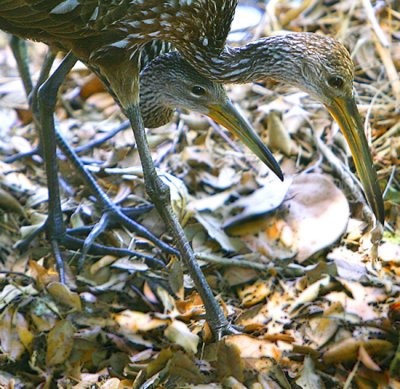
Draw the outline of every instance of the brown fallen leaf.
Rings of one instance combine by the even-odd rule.
[[[201,373],[198,367],[193,359],[182,351],[178,350],[177,352],[174,352],[169,364],[169,372],[171,375],[183,380],[183,382],[197,383],[199,384],[207,382],[205,378]]]
[[[267,340],[254,338],[247,335],[242,334],[240,335],[233,335],[225,337],[224,340],[227,345],[235,345],[240,352],[240,357],[244,359],[247,358],[260,358],[264,357],[279,360],[281,357],[283,349],[275,344]],[[288,346],[288,350],[292,347]]]
[[[86,78],[85,81],[81,87],[80,92],[79,94],[81,98],[85,100],[96,93],[105,92],[105,88],[103,83],[99,80],[99,78],[93,74],[92,74]]]
[[[218,378],[221,380],[228,377],[234,377],[241,382],[243,382],[244,376],[244,366],[243,361],[241,357],[241,352],[238,346],[234,343],[225,342],[225,340],[223,340],[218,343],[217,354],[216,369]]]
[[[1,188],[0,189],[0,208],[7,212],[13,212],[18,214],[19,215],[26,217],[26,214],[24,209],[19,202],[13,195],[6,191]]]
[[[10,360],[15,361],[21,358],[21,357],[25,351],[25,344],[29,348],[33,338],[33,335],[29,333],[28,325],[23,315],[19,312],[15,312],[15,308],[9,307],[2,314],[0,322],[0,344],[2,352]],[[24,337],[21,339],[20,334]]]
[[[68,358],[72,350],[74,342],[74,328],[70,321],[66,320],[60,320],[49,333],[47,337],[47,341],[46,364],[52,366],[60,364],[65,362]]]
[[[82,311],[82,306],[80,298],[78,294],[73,292],[65,285],[58,282],[52,282],[46,287],[51,296],[58,302],[68,306],[77,311]]]
[[[184,321],[189,320],[194,316],[203,315],[205,311],[203,302],[199,294],[194,292],[188,296],[185,300],[176,300],[176,307],[180,314],[180,316]]]
[[[328,364],[336,363],[349,362],[355,362],[358,358],[359,349],[362,345],[366,351],[371,355],[384,355],[393,349],[393,344],[387,341],[378,339],[371,339],[366,341],[358,340],[353,338],[349,338],[335,344],[329,348],[323,355],[323,361]]]
[[[250,307],[259,303],[264,300],[268,296],[270,292],[270,288],[267,282],[262,280],[259,280],[252,284],[244,287],[238,290],[238,295],[241,300],[243,307]]]
[[[171,341],[179,345],[184,348],[186,352],[196,354],[198,346],[200,340],[199,336],[193,333],[189,329],[186,324],[178,320],[174,320],[166,329],[164,333],[167,338]]]
[[[58,280],[58,273],[51,269],[47,269],[39,264],[38,262],[31,260],[29,262],[29,268],[33,278],[34,278],[37,283],[39,287],[39,289],[44,288],[44,287],[52,282],[57,282]]]
[[[381,368],[374,362],[369,354],[366,350],[362,344],[359,349],[359,359],[367,368],[371,370],[380,372],[381,370]]]
[[[140,332],[146,332],[160,327],[168,324],[169,320],[164,320],[153,318],[151,314],[148,314],[136,311],[125,310],[125,311],[115,315],[115,321],[120,325],[122,333],[123,332],[135,333]]]

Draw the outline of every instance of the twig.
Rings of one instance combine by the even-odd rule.
[[[384,191],[383,192],[382,196],[384,199],[394,179],[396,171],[396,166],[392,166],[391,173],[388,181]]]
[[[34,278],[21,272],[13,271],[4,270],[0,270],[0,274],[3,274],[7,275],[12,276],[12,275],[22,277],[27,279],[32,282],[35,282]]]
[[[400,79],[389,48],[383,46],[379,41],[375,39],[375,46],[378,53],[382,61],[386,71],[389,81],[391,84],[392,88],[396,101],[396,106],[398,107],[400,103]]]
[[[374,10],[370,1],[371,0],[362,0],[362,3],[366,12],[368,18],[374,31],[382,46],[386,48],[390,47],[390,44],[385,34],[382,30],[376,17]]]
[[[208,262],[213,263],[224,266],[231,266],[244,268],[248,268],[258,270],[269,270],[271,267],[271,265],[254,262],[239,258],[226,258],[219,256],[211,254],[201,253],[196,253],[196,258]]]

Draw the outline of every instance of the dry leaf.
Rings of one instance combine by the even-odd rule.
[[[174,353],[169,363],[169,371],[171,375],[183,380],[183,382],[198,383],[202,383],[206,382],[205,377],[201,373],[198,367],[194,361],[186,354],[179,350]]]
[[[179,345],[184,348],[186,352],[196,353],[197,349],[200,339],[198,335],[192,333],[187,326],[182,321],[174,320],[167,328],[164,332],[165,336],[171,341]]]
[[[250,307],[262,301],[267,297],[270,292],[270,288],[266,281],[258,280],[253,284],[245,287],[238,291],[238,294],[241,300],[244,307]]]
[[[52,282],[46,287],[52,297],[58,302],[72,308],[73,310],[80,311],[82,310],[82,306],[80,298],[78,294],[73,292],[65,285],[58,282]]]
[[[345,231],[349,216],[349,208],[347,200],[343,193],[333,183],[329,178],[320,174],[305,174],[295,177],[287,193],[286,200],[282,206],[282,211],[279,215],[265,216],[264,221],[265,230],[253,235],[241,236],[250,249],[274,258],[284,257],[289,258],[295,253],[297,261],[302,262],[318,251],[334,243]],[[280,225],[278,240],[277,238],[276,229],[269,226]],[[241,226],[242,231],[251,230],[248,226]]]
[[[306,356],[304,360],[304,366],[300,374],[300,376],[296,381],[297,385],[298,385],[303,389],[324,389],[325,386],[321,378],[315,371],[315,367],[313,362],[310,356]]]
[[[0,208],[6,211],[10,212],[14,212],[18,214],[19,215],[26,217],[26,214],[23,208],[17,199],[12,195],[1,188],[0,189]]]
[[[21,313],[17,312],[12,308],[8,308],[2,314],[0,322],[0,341],[1,349],[7,358],[13,361],[19,360],[25,351],[25,342],[29,348],[32,340],[32,336],[25,337],[28,327],[26,320]],[[19,334],[22,330],[24,338],[22,340]]]
[[[234,343],[227,343],[223,340],[218,343],[217,356],[217,360],[216,365],[218,378],[221,380],[230,376],[234,377],[241,382],[243,382],[244,376],[244,366],[243,362],[241,358],[241,352],[238,346]]]
[[[54,327],[47,336],[47,341],[46,364],[52,366],[63,363],[67,360],[71,353],[73,347],[74,341],[74,328],[72,324],[67,320],[60,320]]]
[[[167,324],[169,322],[166,320],[162,320],[154,318],[149,314],[144,313],[135,311],[126,310],[116,315],[115,316],[115,321],[119,324],[121,328],[121,332],[135,333],[140,332],[146,332],[158,328]]]
[[[358,354],[360,346],[363,346],[367,352],[371,355],[384,355],[393,349],[393,345],[389,342],[384,340],[376,339],[372,339],[365,341],[350,338],[342,341],[332,346],[324,353],[323,358],[324,362],[328,364],[355,361],[358,359]]]
[[[258,339],[252,337],[247,335],[232,335],[224,338],[224,341],[229,345],[235,345],[240,352],[240,357],[244,359],[247,358],[260,358],[265,357],[274,359],[279,360],[281,356],[282,350],[280,347],[278,347],[273,343],[266,340]]]

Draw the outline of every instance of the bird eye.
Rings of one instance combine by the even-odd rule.
[[[339,89],[343,87],[344,83],[344,81],[341,77],[333,76],[328,79],[328,84],[332,87]]]
[[[192,89],[192,94],[196,95],[197,96],[201,96],[205,95],[206,92],[204,88],[200,86],[194,86]]]

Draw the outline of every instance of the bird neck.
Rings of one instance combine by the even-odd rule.
[[[165,100],[165,90],[166,86],[163,84],[162,77],[162,73],[159,73],[153,69],[151,61],[150,64],[146,69],[146,71],[142,72],[140,80],[140,109],[145,128],[157,128],[170,122],[172,119],[175,109],[168,105]]]
[[[298,85],[298,72],[301,72],[301,59],[306,49],[307,33],[278,35],[260,39],[238,48],[226,46],[223,50],[211,50],[207,47],[200,47],[194,56],[185,49],[181,51],[186,60],[190,63],[202,74],[213,81],[225,83],[245,83],[257,81],[263,79],[271,79],[288,83],[292,85]]]

